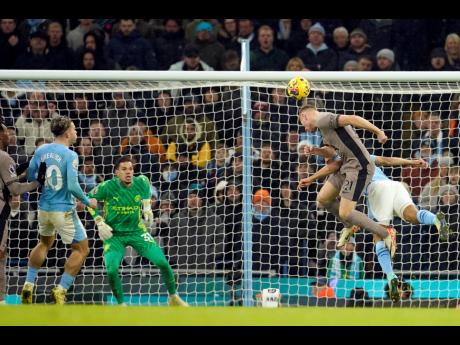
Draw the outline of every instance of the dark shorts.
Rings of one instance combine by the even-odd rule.
[[[344,171],[341,170],[329,176],[327,181],[331,183],[336,189],[340,190],[340,197],[353,201],[357,202],[371,181],[374,171],[374,167],[370,166],[367,170],[363,170],[351,169]]]

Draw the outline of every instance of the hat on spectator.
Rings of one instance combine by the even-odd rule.
[[[348,68],[353,67],[357,69],[358,68],[358,64],[357,61],[353,60],[348,60],[344,65],[344,70],[346,70]]]
[[[200,197],[203,197],[204,193],[203,194],[204,190],[203,185],[202,185],[199,183],[192,183],[189,185],[188,194],[188,195],[192,194],[196,194]]]
[[[196,45],[192,44],[188,44],[184,47],[183,54],[186,57],[198,57],[199,55],[199,51]]]
[[[48,40],[48,36],[44,31],[38,30],[30,34],[30,39],[35,38],[40,38],[46,41]]]
[[[325,30],[323,26],[318,22],[311,26],[308,32],[309,34],[313,32],[318,32],[324,36],[325,34]]]
[[[255,102],[253,105],[253,110],[256,111],[264,111],[268,110],[268,103],[264,102]]]
[[[394,52],[390,49],[384,48],[385,49],[381,49],[377,54],[377,58],[381,58],[382,57],[388,59],[389,61],[394,62],[395,58]]]
[[[197,32],[205,31],[206,30],[210,32],[212,31],[212,24],[208,22],[204,21],[196,25],[195,30]]]
[[[438,47],[433,49],[430,54],[430,58],[432,58],[441,57],[446,58],[446,53],[444,49]]]
[[[359,35],[366,39],[367,39],[367,36],[365,32],[360,28],[356,28],[351,32],[350,37],[353,37],[355,35]]]
[[[271,200],[270,193],[265,189],[258,189],[254,194],[253,198],[253,202],[254,204],[256,203],[263,202],[263,201],[269,204],[271,204]]]

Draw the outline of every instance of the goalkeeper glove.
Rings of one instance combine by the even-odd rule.
[[[104,222],[104,220],[101,216],[97,216],[96,218],[95,216],[95,221],[98,228],[98,232],[99,236],[102,241],[105,241],[109,239],[113,236],[112,232],[112,228]]]
[[[153,211],[151,210],[151,206],[149,198],[144,200],[142,200],[143,204],[143,213],[144,221],[148,227],[149,227],[153,226],[154,220]]]

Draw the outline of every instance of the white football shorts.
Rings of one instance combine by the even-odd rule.
[[[38,210],[38,214],[39,234],[43,236],[54,236],[56,232],[58,233],[65,244],[70,244],[77,243],[87,238],[86,232],[79,218],[75,209],[64,212],[60,211],[50,212]]]

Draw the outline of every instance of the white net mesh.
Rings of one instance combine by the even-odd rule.
[[[353,256],[346,256],[334,247],[342,226],[332,215],[317,207],[315,200],[322,183],[315,184],[301,192],[297,192],[297,182],[323,166],[323,160],[315,157],[307,159],[300,154],[303,144],[321,145],[321,137],[299,127],[297,114],[300,104],[285,96],[285,82],[113,82],[65,81],[31,82],[2,81],[0,111],[12,134],[8,151],[18,164],[25,162],[39,144],[52,139],[48,121],[54,114],[67,115],[73,119],[80,136],[75,149],[80,156],[79,178],[82,188],[87,192],[99,182],[112,178],[114,163],[120,155],[131,154],[137,163],[135,170],[149,177],[153,189],[155,221],[151,234],[163,249],[178,279],[178,294],[193,305],[237,305],[242,303],[243,259],[243,227],[242,86],[251,86],[252,196],[252,288],[255,301],[263,288],[280,288],[283,305],[361,305],[367,296],[369,305],[379,306],[392,304],[385,292],[387,282],[375,257],[371,234],[364,232],[357,233]],[[407,183],[416,204],[435,213],[441,211],[446,213],[454,234],[447,243],[440,242],[435,227],[408,224],[395,218],[394,225],[398,233],[398,250],[393,262],[395,270],[411,287],[412,294],[404,284],[403,306],[444,306],[459,297],[458,198],[458,120],[460,84],[453,82],[312,82],[312,95],[320,108],[335,113],[354,114],[364,117],[385,131],[390,140],[382,147],[370,133],[358,132],[371,154],[407,158],[421,156],[431,163],[429,168],[384,168],[384,172],[395,180]],[[10,225],[8,271],[8,303],[19,303],[18,295],[25,279],[28,254],[38,241],[37,210],[38,192],[32,192],[15,199]],[[67,298],[69,303],[115,303],[105,276],[102,243],[96,233],[92,217],[79,205],[79,215],[87,231],[91,251]],[[157,268],[128,248],[120,270],[127,302],[133,304],[166,304],[167,292]],[[69,249],[58,240],[40,271],[37,281],[36,302],[48,302],[49,293],[60,277]],[[366,210],[361,201],[357,209]]]

